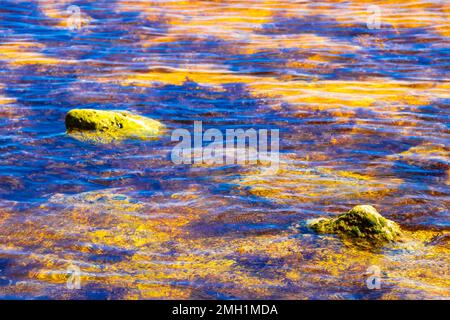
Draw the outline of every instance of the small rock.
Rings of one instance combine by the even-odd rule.
[[[103,143],[132,138],[137,139],[150,139],[160,135],[164,128],[163,124],[155,120],[125,111],[109,111],[90,109],[73,109],[67,113],[65,120],[66,127],[69,134],[78,139],[84,141],[89,141]]]
[[[375,208],[369,205],[358,205],[346,213],[333,218],[319,218],[308,221],[307,225],[312,229],[318,233],[325,233],[336,234],[347,239],[356,240],[361,244],[382,245],[386,243],[393,242],[399,239],[401,235],[400,227],[394,222],[385,218],[379,214]]]

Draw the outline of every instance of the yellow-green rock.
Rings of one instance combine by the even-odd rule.
[[[396,241],[401,235],[400,227],[394,222],[385,218],[377,212],[375,208],[369,205],[358,205],[346,213],[330,219],[324,218],[315,219],[308,222],[309,227],[318,233],[325,233],[336,234],[348,240],[353,240],[359,244],[365,246],[366,244],[377,246]]]
[[[160,135],[164,129],[164,125],[157,121],[152,119],[131,113],[127,111],[110,111],[90,109],[73,109],[67,113],[65,120],[67,131],[70,135],[79,140],[97,143],[106,143],[128,139],[142,139],[140,140],[154,139]]]

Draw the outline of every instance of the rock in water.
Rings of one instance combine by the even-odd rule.
[[[379,214],[375,208],[369,205],[358,205],[346,213],[330,219],[324,218],[315,219],[308,222],[308,226],[315,231],[319,233],[329,233],[336,234],[346,239],[356,240],[363,246],[367,244],[378,246],[397,240],[401,235],[400,227],[394,222],[385,218]]]
[[[101,143],[107,143],[119,140],[130,139],[153,139],[160,135],[164,128],[163,124],[155,120],[134,114],[127,111],[109,111],[89,109],[73,109],[67,113],[65,120],[66,127],[69,134],[75,138],[82,141],[87,141]]]

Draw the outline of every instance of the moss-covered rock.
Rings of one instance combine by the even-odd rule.
[[[369,205],[358,205],[346,213],[333,218],[320,218],[309,221],[308,226],[315,231],[319,233],[325,233],[336,234],[346,239],[355,240],[360,244],[381,245],[387,243],[396,241],[401,235],[400,227],[394,222],[385,218],[379,214],[375,208]]]
[[[155,120],[125,111],[109,111],[90,109],[73,109],[67,113],[65,120],[66,127],[69,134],[78,139],[84,141],[88,141],[102,143],[106,143],[118,140],[130,139],[153,139],[160,135],[164,128],[163,124]]]

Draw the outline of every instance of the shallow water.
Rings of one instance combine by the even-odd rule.
[[[375,1],[381,11],[381,29],[368,29],[368,1],[47,1],[0,1],[0,297],[21,299],[40,298],[113,299],[192,298],[386,299],[450,298],[450,247],[438,236],[450,230],[449,104],[450,100],[449,64],[450,42],[449,5],[444,1]],[[204,128],[280,129],[281,170],[276,174],[261,177],[254,166],[201,166],[173,165],[169,155],[175,143],[170,140],[170,131],[180,128],[192,130],[194,120],[203,121]],[[370,252],[346,244],[332,236],[315,235],[302,226],[308,218],[339,214],[362,202],[372,204],[385,216],[399,223],[414,239],[407,247]],[[156,141],[124,141],[113,144],[94,144],[76,140],[65,133],[64,116],[72,108],[127,110],[159,120],[167,126],[169,132]],[[382,287],[376,291],[366,288],[367,269],[374,264],[382,270]],[[70,265],[81,268],[81,290],[71,290],[66,287]],[[81,11],[81,29],[69,29],[70,5],[76,5]]]

